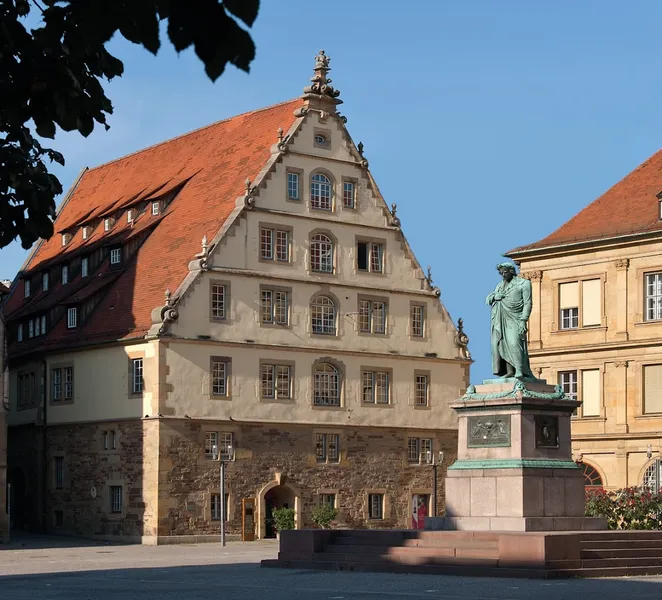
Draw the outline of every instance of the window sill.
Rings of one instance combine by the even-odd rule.
[[[265,264],[281,265],[286,266],[293,266],[293,264],[291,260],[267,259],[268,258],[259,257],[258,262]]]
[[[343,406],[321,405],[312,404],[311,407],[314,410],[321,410],[340,411],[344,411],[347,409]]]
[[[431,406],[429,405],[423,406],[415,405],[413,406],[414,410],[431,410]]]
[[[318,276],[323,277],[334,277],[338,275],[335,271],[331,272],[325,271],[320,271],[310,270],[308,274],[312,277]]]
[[[603,422],[607,420],[606,417],[598,416],[572,416],[570,421],[586,422],[584,421],[593,422]]]
[[[275,398],[260,398],[260,402],[264,403],[283,404],[291,404],[295,403],[295,402],[294,398],[281,399]]]
[[[637,415],[634,417],[636,421],[637,420],[659,419],[662,419],[662,413],[651,413],[649,414],[645,414]]]
[[[388,403],[379,403],[365,402],[361,402],[361,406],[363,407],[370,408],[394,408],[394,404],[390,402]]]
[[[662,325],[662,320],[646,320],[644,321],[638,321],[634,322],[635,327],[636,326],[649,325],[653,325],[657,324],[658,325]]]
[[[356,269],[355,273],[358,275],[367,275],[384,276],[387,274],[383,271],[379,272],[360,269]]]
[[[335,461],[331,462],[327,461],[316,461],[316,466],[320,467],[323,466],[338,466],[340,465],[340,461]]]
[[[360,331],[356,334],[361,337],[373,337],[386,338],[390,337],[390,333],[377,333],[362,331]]]
[[[219,395],[209,394],[209,399],[213,401],[217,400],[218,401],[231,401],[233,396],[229,395]]]
[[[260,322],[260,326],[265,328],[272,329],[278,329],[285,330],[292,329],[293,326],[290,324],[280,324],[276,323]],[[326,335],[330,335],[332,334],[328,334]]]
[[[574,328],[564,329],[553,329],[551,332],[552,335],[559,334],[564,334],[585,332],[594,331],[606,331],[608,327],[604,326],[599,326],[587,326]]]

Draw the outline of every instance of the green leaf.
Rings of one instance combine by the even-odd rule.
[[[236,17],[240,19],[250,27],[252,26],[258,14],[259,8],[259,0],[224,0],[223,4],[228,11]]]
[[[36,132],[40,137],[49,138],[51,139],[55,137],[56,129],[55,124],[52,119],[45,118],[47,119],[40,119],[36,124]]]

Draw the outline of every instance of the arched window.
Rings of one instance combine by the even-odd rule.
[[[602,487],[603,483],[600,475],[596,469],[592,466],[586,463],[582,463],[584,477],[585,487]]]
[[[327,235],[321,234],[317,234],[311,237],[311,245],[310,258],[312,271],[330,273],[334,273],[334,263],[333,256],[334,250],[332,241]]]
[[[326,296],[316,296],[313,300],[311,307],[312,332],[316,334],[336,335],[336,307],[334,301],[330,298]]]
[[[662,486],[662,460],[656,459],[645,470],[642,483],[642,487],[653,493],[659,493],[660,489]]]
[[[321,173],[315,173],[311,179],[311,189],[310,193],[311,199],[311,207],[317,209],[331,211],[332,209],[332,191],[331,180],[325,175]]]
[[[320,363],[315,366],[314,373],[314,396],[313,401],[314,405],[323,406],[340,406],[340,375],[338,369],[330,363]]]

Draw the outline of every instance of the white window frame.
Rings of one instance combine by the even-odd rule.
[[[414,399],[415,407],[422,408],[429,407],[430,403],[429,399],[430,393],[430,386],[429,375],[424,373],[416,373],[414,379],[414,384],[415,388]],[[424,402],[420,400],[423,398]]]
[[[60,401],[63,399],[62,390],[62,368],[54,368],[52,371],[52,401]]]
[[[573,307],[569,308],[560,309],[561,317],[560,329],[565,330],[573,330],[579,328],[579,307]]]
[[[106,232],[110,231],[111,227],[111,219],[109,218],[105,218],[104,221],[104,231]]]
[[[432,464],[433,456],[433,439],[431,438],[410,437],[408,440],[408,464],[428,465]]]
[[[645,273],[644,292],[644,308],[646,321],[655,321],[662,320],[662,272]]]
[[[334,242],[327,234],[319,233],[312,236],[310,244],[310,268],[312,272],[321,273],[328,273],[333,274],[335,271]]]
[[[343,180],[343,208],[352,209],[356,209],[356,186],[355,182],[347,180]]]
[[[227,285],[220,283],[212,283],[211,288],[211,312],[212,320],[219,321],[225,321],[227,313],[226,304],[228,294]]]
[[[310,188],[310,205],[312,209],[333,212],[333,182],[330,177],[323,173],[318,172],[311,175]]]
[[[412,337],[421,338],[425,338],[425,327],[426,323],[425,312],[425,305],[419,304],[411,304],[411,333]]]
[[[112,248],[110,251],[110,264],[112,265],[116,265],[121,264],[122,251],[121,247],[119,248]]]
[[[72,329],[77,328],[78,324],[78,314],[77,307],[69,307],[67,310],[67,328]]]
[[[215,431],[206,431],[205,434],[205,444],[204,442],[205,458],[208,460],[214,460],[215,456],[214,453],[214,449],[218,447],[218,438],[219,434]]]
[[[142,394],[144,390],[144,361],[143,357],[136,357],[131,359],[131,394]]]
[[[313,385],[313,406],[338,407],[341,405],[341,395],[342,379],[340,371],[335,365],[327,362],[315,364],[314,368]]]
[[[314,297],[311,303],[311,332],[316,335],[337,336],[337,308],[336,303],[331,297],[321,294]]]
[[[384,493],[368,493],[368,520],[384,520]]]
[[[229,361],[225,359],[220,359],[214,358],[211,362],[211,395],[214,397],[228,397],[228,391]]]
[[[383,405],[389,405],[391,392],[390,375],[389,371],[377,370],[363,370],[361,374],[362,390],[361,402],[364,404]]]
[[[261,289],[261,299],[260,316],[262,324],[284,326],[289,326],[290,302],[290,295],[288,291],[268,288]]]
[[[263,399],[274,400],[288,400],[292,399],[292,379],[291,366],[274,363],[263,363],[260,367],[260,394]]]
[[[300,178],[299,172],[287,171],[287,196],[288,200],[295,201],[300,201],[301,197]]]
[[[152,216],[157,216],[160,212],[160,205],[159,201],[153,201],[151,204],[151,212]]]
[[[319,464],[332,464],[340,462],[340,447],[339,449],[340,435],[337,433],[316,433],[316,444],[315,448],[316,456],[316,462]]]
[[[356,247],[357,259],[356,268],[358,272],[365,273],[373,273],[384,274],[384,253],[385,244],[381,242],[375,242],[359,240]],[[362,269],[359,265],[359,245],[366,245],[366,267]]]
[[[383,335],[387,334],[388,304],[380,300],[372,300],[365,298],[360,298],[358,309],[358,322],[359,332],[378,335]],[[381,318],[379,318],[379,311],[381,311]]]

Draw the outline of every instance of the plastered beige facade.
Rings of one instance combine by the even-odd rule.
[[[647,470],[660,455],[662,413],[645,407],[644,367],[662,364],[662,321],[646,314],[646,275],[662,272],[662,240],[650,238],[634,242],[623,241],[578,245],[511,254],[520,264],[522,275],[531,278],[533,289],[533,310],[529,324],[529,347],[534,374],[555,383],[561,383],[561,373],[576,371],[578,396],[585,404],[572,419],[573,456],[596,469],[604,486],[610,488],[642,485]],[[594,306],[584,309],[599,315],[599,324],[586,326],[582,324],[583,300],[580,290],[578,323],[576,328],[562,329],[559,286],[568,282],[580,282],[586,281],[599,282],[599,295]],[[582,398],[582,374],[588,371],[596,382],[595,391],[591,382],[590,398]]]

